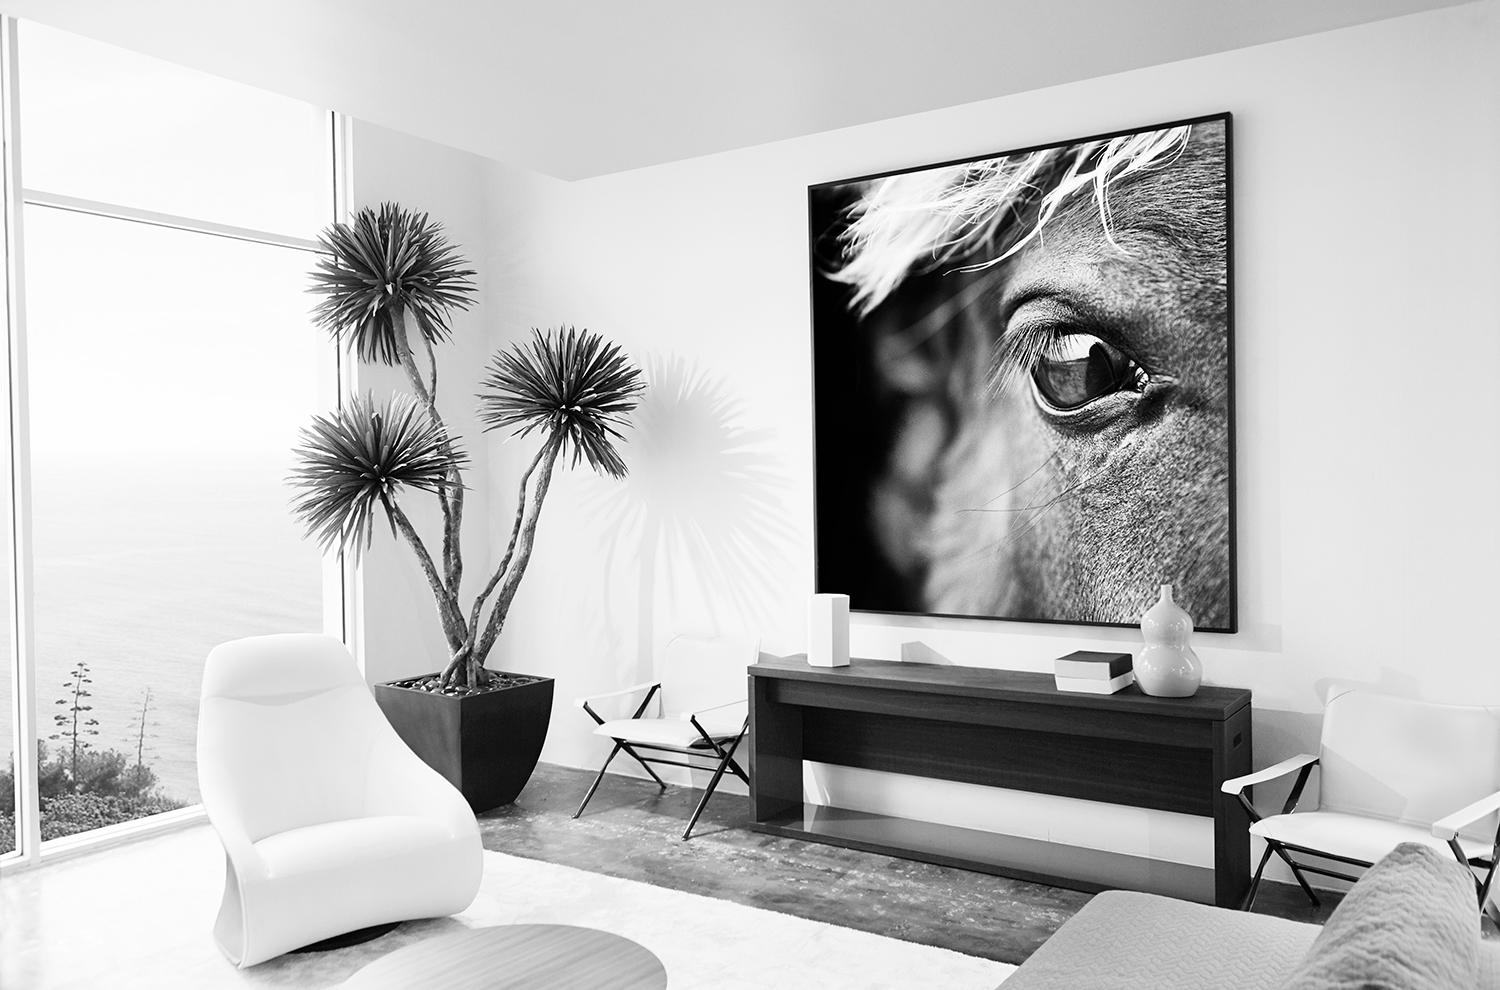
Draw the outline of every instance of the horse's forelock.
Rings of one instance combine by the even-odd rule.
[[[1172,164],[1187,145],[1193,129],[1184,126],[932,169],[875,180],[849,210],[850,224],[840,236],[845,264],[830,277],[855,287],[850,306],[866,316],[908,277],[952,266],[954,271],[975,272],[998,265],[1029,243],[1058,215],[1064,204],[1085,193],[1091,197],[1107,236],[1113,243],[1114,229],[1109,191],[1117,182]]]

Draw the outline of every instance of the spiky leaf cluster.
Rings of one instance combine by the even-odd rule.
[[[383,508],[394,530],[393,508],[403,487],[436,493],[453,485],[454,472],[467,466],[467,455],[454,445],[446,430],[436,424],[409,396],[397,395],[378,405],[372,396],[352,399],[345,407],[326,416],[318,416],[301,433],[294,471],[289,480],[296,491],[292,511],[325,552],[340,549],[359,555],[370,543],[376,508]]]
[[[534,329],[532,339],[496,354],[488,367],[479,392],[480,416],[487,430],[510,428],[520,437],[539,429],[559,439],[564,456],[571,450],[573,466],[584,458],[595,471],[622,479],[626,474],[626,467],[614,444],[646,385],[639,370],[616,344],[605,341],[599,334],[569,327],[555,331]]]
[[[333,224],[318,239],[324,253],[313,270],[311,291],[324,297],[314,310],[314,321],[341,343],[352,343],[361,361],[400,364],[403,350],[395,320],[403,310],[430,345],[451,337],[450,312],[469,308],[474,301],[473,271],[466,268],[456,246],[444,236],[442,224],[392,203],[383,203],[378,212],[368,207],[358,211],[350,224]]]

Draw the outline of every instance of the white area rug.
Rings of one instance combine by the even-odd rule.
[[[361,946],[324,953],[285,956],[243,972],[235,970],[217,950],[210,932],[222,887],[223,855],[210,829],[199,827],[7,877],[0,887],[0,988],[102,988],[335,987],[373,960],[433,935],[481,925],[548,923],[592,927],[630,938],[655,953],[667,970],[670,990],[766,990],[785,987],[824,990],[906,990],[929,987],[982,990],[998,986],[1013,966],[718,900],[496,853],[486,853],[482,891],[469,910],[456,917],[404,924],[396,932]]]
[[[486,875],[479,899],[460,919],[467,924],[567,923],[623,934],[656,954],[666,968],[671,990],[698,988],[737,990],[795,987],[860,990],[909,990],[925,986],[961,990],[997,987],[1014,966],[705,897],[494,853],[486,853]]]

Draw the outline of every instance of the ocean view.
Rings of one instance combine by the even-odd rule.
[[[141,706],[147,687],[153,693],[147,720],[145,762],[156,771],[163,793],[192,804],[198,800],[194,752],[201,670],[207,652],[221,641],[265,633],[321,630],[321,562],[315,546],[303,541],[288,509],[287,460],[260,459],[236,464],[153,460],[149,454],[112,462],[90,457],[34,463],[34,534],[38,722],[42,739],[54,733],[53,716],[68,709],[54,702],[69,693],[65,685],[77,660],[89,662],[96,735],[87,739],[96,749],[117,748],[134,758]],[[11,739],[11,714],[8,702],[0,713],[1,739]]]

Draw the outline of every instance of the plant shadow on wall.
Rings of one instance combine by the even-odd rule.
[[[635,412],[633,436],[622,452],[630,471],[619,484],[595,486],[585,500],[590,517],[602,528],[606,559],[603,574],[633,576],[636,641],[635,669],[612,672],[621,676],[649,676],[659,616],[673,626],[664,632],[709,632],[732,623],[756,632],[772,616],[777,590],[786,583],[788,552],[797,545],[795,528],[788,522],[784,496],[789,486],[772,430],[745,425],[750,415],[725,382],[679,357],[648,356],[644,362],[645,378],[652,383]],[[607,583],[604,604],[611,628],[627,628],[614,581]]]

